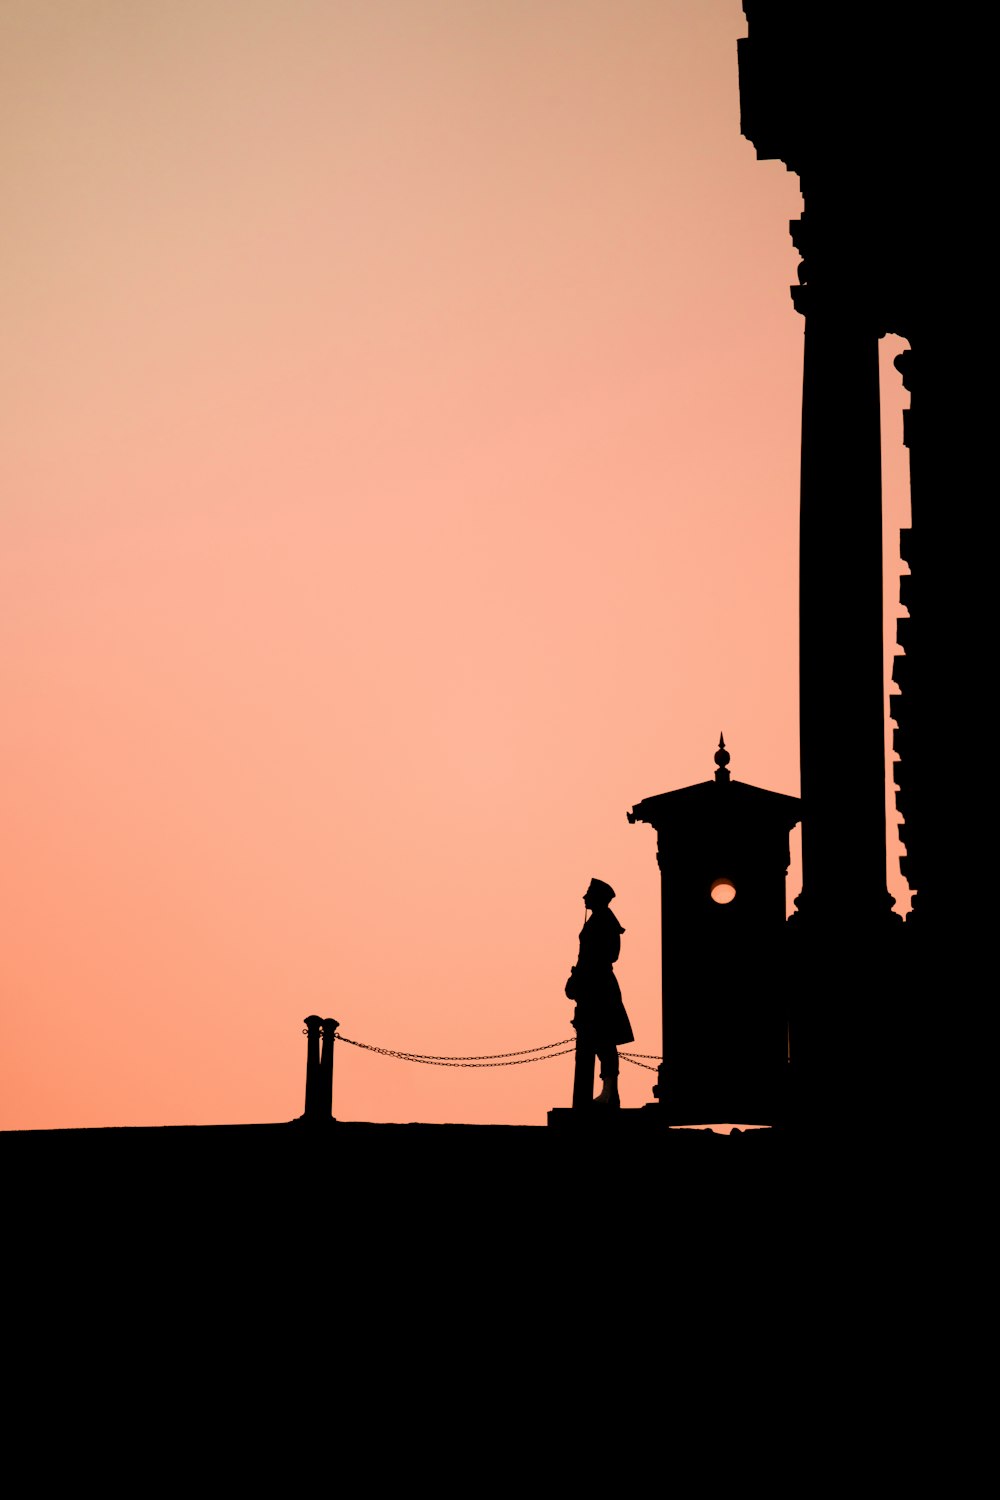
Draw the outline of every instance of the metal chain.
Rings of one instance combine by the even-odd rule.
[[[642,1068],[648,1071],[659,1072],[658,1068],[650,1065],[649,1063],[637,1061],[637,1057],[646,1055],[632,1055],[621,1052],[619,1057],[635,1066]]]
[[[378,1047],[351,1039],[338,1032],[333,1036],[336,1042],[341,1042],[385,1056],[426,1065],[461,1067],[500,1067],[520,1065],[549,1060],[575,1050],[575,1041],[571,1039],[517,1052],[487,1055],[472,1055],[466,1058],[416,1054]]]
[[[392,1049],[396,1055],[414,1060],[449,1062],[490,1062],[504,1059],[522,1057],[530,1054],[547,1052],[557,1048],[573,1045],[576,1039],[563,1039],[557,1042],[527,1049],[519,1049],[497,1054],[461,1055],[420,1054]]]
[[[348,1037],[338,1031],[333,1034],[332,1040],[338,1043],[342,1042],[380,1055],[421,1064],[446,1067],[507,1067],[539,1062],[566,1055],[576,1050],[576,1039],[567,1039],[538,1047],[505,1053],[458,1056],[419,1054],[374,1046]],[[659,1055],[619,1052],[620,1057],[635,1066],[655,1072],[659,1069],[637,1059],[644,1058],[659,1062]]]
[[[545,1052],[556,1048],[571,1045],[575,1039],[563,1039],[557,1042],[527,1049],[520,1049],[498,1054],[458,1055],[428,1054],[418,1054],[397,1049],[370,1049],[388,1052],[392,1055],[417,1060],[452,1062],[483,1062],[525,1056],[529,1054]],[[353,1041],[352,1044],[364,1047],[369,1045]],[[336,1039],[352,1041],[338,1034]]]

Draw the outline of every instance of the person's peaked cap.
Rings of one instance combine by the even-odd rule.
[[[614,899],[616,894],[614,890],[608,883],[596,878],[592,878],[590,884],[590,891],[594,894],[601,897],[605,902],[609,903]]]

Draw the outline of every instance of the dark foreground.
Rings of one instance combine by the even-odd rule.
[[[324,1483],[364,1472],[348,1492],[380,1493],[433,1466],[438,1493],[462,1495],[523,1483],[524,1464],[541,1465],[558,1491],[640,1474],[667,1450],[696,1465],[701,1489],[728,1466],[755,1472],[818,1427],[808,1471],[854,1452],[887,1398],[924,1386],[928,1319],[940,1305],[926,1227],[949,1207],[928,1137],[697,1132],[636,1130],[625,1120],[602,1129],[334,1124],[7,1133],[0,1137],[6,1215],[8,1362],[21,1383],[11,1426],[49,1414],[44,1464],[101,1470],[103,1490],[146,1488],[156,1474],[187,1491],[208,1469],[278,1495],[322,1466]]]
[[[423,1264],[435,1278],[446,1260],[470,1277],[500,1266],[551,1280],[603,1255],[649,1268],[690,1256],[744,1266],[756,1256],[787,1262],[793,1244],[796,1259],[851,1235],[892,1230],[936,1175],[933,1144],[840,1129],[821,1134],[762,1130],[722,1135],[710,1131],[642,1128],[635,1111],[561,1127],[346,1123],[44,1131],[0,1133],[0,1161],[15,1246],[30,1256],[113,1257],[134,1264],[146,1257],[190,1264],[229,1254],[242,1266],[296,1256],[339,1284]]]

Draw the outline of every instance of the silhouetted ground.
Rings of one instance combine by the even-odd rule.
[[[752,1251],[812,1232],[819,1218],[829,1238],[867,1218],[884,1220],[916,1171],[932,1169],[923,1150],[915,1157],[903,1135],[889,1140],[838,1130],[821,1137],[762,1130],[722,1135],[707,1131],[641,1129],[640,1112],[623,1112],[576,1129],[516,1126],[331,1123],[6,1132],[0,1135],[0,1164],[17,1239],[44,1254],[68,1233],[77,1256],[153,1235],[160,1250],[169,1242],[184,1259],[226,1247],[245,1259],[259,1255],[319,1257],[332,1273],[370,1277],[383,1257],[427,1262],[432,1270],[461,1243],[465,1271],[486,1270],[516,1244],[518,1264],[546,1260],[553,1246],[573,1258],[583,1249],[654,1256],[702,1244],[706,1253],[746,1258]]]
[[[581,1131],[525,1126],[390,1125],[337,1122],[317,1127],[296,1122],[273,1125],[17,1132],[0,1135],[0,1161],[15,1220],[43,1254],[67,1224],[77,1253],[154,1236],[159,1247],[170,1241],[182,1258],[227,1247],[240,1257],[320,1256],[334,1273],[370,1277],[381,1259],[421,1262],[436,1276],[441,1254],[460,1256],[470,1273],[504,1258],[504,1245],[517,1246],[517,1265],[546,1260],[553,1245],[572,1255],[588,1244],[646,1244],[679,1214],[707,1223],[753,1199],[777,1207],[785,1192],[784,1143],[766,1131],[726,1137],[707,1131],[642,1131],[624,1114]]]
[[[913,1229],[943,1207],[924,1140],[830,1137],[806,1141],[771,1132],[639,1131],[629,1122],[571,1132],[538,1127],[330,1124],[23,1132],[0,1135],[6,1214],[8,1354],[29,1408],[59,1415],[53,1441],[76,1471],[78,1442],[114,1484],[136,1481],[127,1446],[139,1444],[156,1473],[201,1473],[200,1441],[210,1442],[218,1465],[279,1489],[287,1485],[292,1451],[332,1444],[330,1483],[363,1467],[370,1488],[433,1465],[441,1491],[454,1494],[527,1462],[553,1479],[635,1472],[665,1433],[673,1450],[735,1403],[746,1430],[733,1447],[733,1416],[696,1454],[704,1477],[724,1462],[757,1466],[764,1449],[817,1428],[824,1472],[852,1444],[862,1408],[875,1410],[924,1343],[924,1321],[914,1316],[912,1284],[927,1281],[925,1244]],[[586,1439],[615,1430],[611,1446]],[[847,1396],[839,1372],[853,1361]]]

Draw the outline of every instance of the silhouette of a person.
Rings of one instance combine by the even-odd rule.
[[[604,1087],[593,1103],[616,1108],[620,1106],[618,1087],[619,1061],[617,1046],[635,1040],[613,967],[620,954],[620,939],[625,930],[609,907],[616,893],[606,882],[593,878],[582,900],[590,913],[580,933],[579,955],[566,986],[567,997],[577,1001],[573,1024],[581,1041],[595,1052],[600,1061],[600,1074]]]

